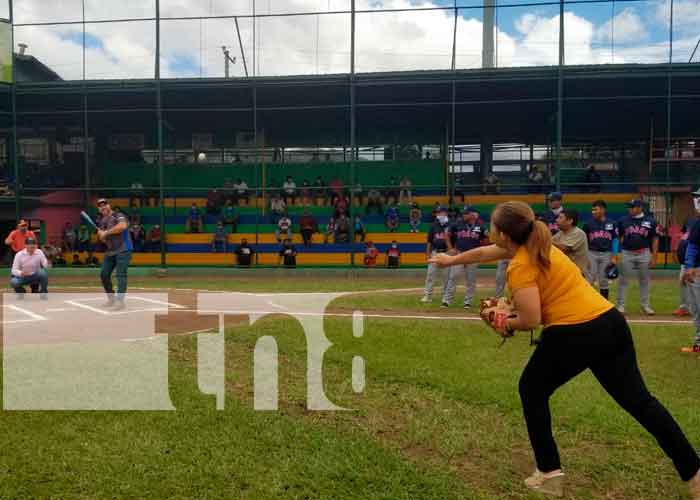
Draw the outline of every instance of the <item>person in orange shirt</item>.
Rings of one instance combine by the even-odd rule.
[[[5,244],[11,247],[13,255],[23,250],[25,246],[26,239],[31,237],[36,240],[34,233],[28,229],[28,223],[24,220],[20,220],[16,229],[11,232],[5,240]]]
[[[375,246],[371,240],[366,243],[366,248],[365,252],[364,261],[365,266],[370,267],[376,267],[377,259],[379,254],[379,250]]]
[[[523,202],[511,201],[498,205],[492,215],[491,239],[494,245],[478,248],[453,256],[444,253],[433,256],[429,262],[445,266],[511,259],[507,272],[507,281],[515,309],[515,315],[500,325],[491,325],[497,331],[513,333],[517,330],[531,330],[543,324],[542,336],[520,379],[519,389],[531,445],[534,451],[537,467],[534,473],[524,481],[526,486],[539,492],[563,496],[564,477],[556,444],[552,435],[549,399],[557,389],[587,369],[591,370],[606,391],[649,432],[655,437],[663,450],[672,460],[682,480],[688,482],[692,500],[700,500],[700,458],[673,418],[660,402],[650,394],[639,371],[633,340],[625,317],[590,285],[573,262],[560,250],[553,245],[550,231],[543,222],[537,221],[531,208]]]

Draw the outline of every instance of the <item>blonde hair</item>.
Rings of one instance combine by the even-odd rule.
[[[548,269],[551,263],[550,256],[552,241],[550,230],[544,223],[536,219],[534,212],[528,204],[518,201],[510,201],[498,205],[492,215],[492,221],[499,231],[507,235],[515,244],[525,246],[532,262],[542,269]]]

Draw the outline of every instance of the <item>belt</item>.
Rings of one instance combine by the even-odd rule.
[[[641,249],[631,250],[627,249],[623,249],[623,251],[629,252],[637,254],[641,254],[649,251],[649,249],[647,248],[643,248]]]

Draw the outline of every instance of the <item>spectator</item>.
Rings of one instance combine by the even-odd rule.
[[[278,243],[282,241],[281,237],[284,233],[286,239],[291,239],[292,235],[292,222],[290,218],[284,213],[280,218],[277,224],[277,228],[275,232],[276,239]]]
[[[230,178],[226,178],[222,190],[224,197],[225,201],[231,201],[235,206],[238,203],[236,189],[236,185],[232,182]]]
[[[500,194],[501,188],[501,182],[492,169],[484,179],[484,182],[482,188],[482,193],[485,194],[489,193],[494,194]]]
[[[238,246],[234,249],[234,253],[237,257],[237,265],[241,267],[250,267],[252,263],[252,259],[255,253],[254,249],[249,245],[247,239],[243,238]]]
[[[58,249],[59,251],[55,255],[53,259],[52,258],[52,263],[54,267],[64,267],[68,264],[64,257],[61,249],[59,247]]]
[[[270,205],[272,223],[276,224],[280,218],[286,213],[286,203],[279,195],[275,195],[272,199]]]
[[[24,220],[20,220],[16,229],[11,232],[5,240],[5,244],[10,246],[13,253],[11,256],[13,258],[15,254],[25,249],[25,243],[27,238],[32,238],[36,240],[36,237],[33,232],[28,229],[28,223]]]
[[[454,178],[454,196],[458,196],[461,198],[461,202],[465,204],[465,179],[463,173],[457,173]]]
[[[196,203],[192,203],[189,212],[186,222],[186,233],[198,233],[202,231],[203,227],[203,221],[201,213]]]
[[[586,185],[586,190],[593,193],[599,193],[601,190],[601,184],[602,180],[601,176],[597,171],[594,165],[591,164],[588,168],[584,177],[584,181]]]
[[[129,228],[130,233],[135,252],[142,252],[143,250],[145,238],[145,233],[144,229],[142,225],[138,223],[132,224]]]
[[[324,236],[324,244],[328,244],[329,240],[329,238],[331,235],[335,236],[336,224],[335,217],[331,216],[327,225],[326,226],[326,230]]]
[[[218,214],[221,209],[222,201],[222,194],[216,189],[210,190],[207,196],[206,207],[206,213],[210,215]]]
[[[422,220],[422,212],[420,208],[417,203],[413,202],[409,213],[409,218],[410,232],[415,233],[419,232],[419,228]]]
[[[297,251],[292,243],[291,239],[285,239],[283,243],[282,247],[279,252],[279,263],[283,263],[285,268],[296,268],[296,261]]]
[[[396,232],[399,228],[399,214],[398,207],[392,202],[387,210],[385,218],[385,223],[386,227],[389,232]]]
[[[577,265],[584,276],[588,277],[589,260],[588,249],[588,239],[585,232],[581,229],[577,227],[579,215],[577,211],[572,209],[564,209],[558,214],[557,221],[560,230],[552,237],[552,244],[567,255],[573,263]]]
[[[148,251],[155,252],[160,250],[162,237],[160,225],[155,224],[148,232],[147,237],[147,247]]]
[[[344,188],[343,181],[337,177],[336,177],[331,180],[329,185],[330,189],[330,201],[331,205],[335,205],[336,198],[344,198]]]
[[[319,206],[319,200],[321,206],[325,205],[326,201],[326,188],[325,183],[321,176],[318,176],[314,182],[313,187],[313,191],[314,203]]]
[[[367,199],[366,214],[369,215],[374,208],[378,214],[383,214],[384,210],[382,198],[380,191],[375,188],[373,188],[368,192]]]
[[[390,245],[386,252],[386,268],[396,268],[400,267],[401,252],[397,241],[393,240]]]
[[[232,234],[237,232],[237,226],[239,219],[238,213],[236,214],[234,206],[231,200],[227,200],[221,212],[221,219],[224,225],[230,225]]]
[[[398,181],[396,177],[392,175],[389,180],[385,192],[385,200],[387,204],[390,204],[390,199],[392,203],[397,203],[399,200],[399,185]]]
[[[77,252],[86,252],[91,255],[92,251],[91,233],[89,229],[85,224],[80,224],[77,235]]]
[[[312,240],[312,235],[318,231],[318,226],[316,221],[309,211],[310,210],[306,209],[303,214],[299,221],[300,231],[303,239],[303,243],[305,247],[310,247]]]
[[[292,206],[296,204],[297,191],[296,188],[297,187],[295,182],[291,176],[288,176],[283,184],[283,192],[285,200],[288,206]]]
[[[234,191],[235,195],[235,200],[234,204],[238,205],[240,202],[240,200],[245,200],[246,205],[250,205],[250,192],[248,184],[243,180],[239,178],[233,186]]]
[[[352,201],[354,204],[354,206],[363,206],[363,189],[361,184],[358,181],[352,188],[351,193],[352,197]]]
[[[64,227],[63,234],[63,245],[66,251],[73,252],[77,249],[77,235],[75,230],[71,222],[66,222]]]
[[[335,197],[333,203],[334,211],[334,215],[336,218],[342,215],[347,213],[349,208],[349,202],[348,197],[341,193],[341,194]]]
[[[312,202],[312,190],[311,185],[307,179],[304,179],[301,188],[300,193],[302,200],[302,206],[310,206]]]
[[[80,258],[79,254],[75,253],[74,255],[73,253],[73,258],[71,264],[73,267],[83,266],[83,262],[80,259]]]
[[[130,189],[129,204],[130,208],[134,207],[135,205],[134,201],[137,199],[139,200],[139,206],[141,207],[145,206],[146,196],[143,184],[137,181],[132,183]]]
[[[371,240],[366,243],[366,248],[364,258],[364,265],[367,267],[375,267],[378,259],[379,251]]]
[[[532,165],[530,171],[528,175],[528,180],[532,186],[531,185],[532,192],[541,192],[544,188],[544,184],[545,178],[544,174],[541,170],[537,165]]]
[[[346,215],[342,214],[336,219],[335,230],[335,234],[334,239],[335,243],[348,243],[350,240],[350,220]]]
[[[355,214],[354,221],[354,238],[356,242],[359,236],[359,242],[364,242],[366,235],[365,227],[360,216]]]
[[[268,196],[272,199],[273,199],[277,197],[282,197],[281,188],[280,190],[279,184],[276,179],[272,179],[269,181],[268,190],[267,188]]]
[[[439,202],[435,202],[434,206],[431,213],[432,218],[432,222],[435,222],[438,214],[442,208]]]
[[[412,189],[412,184],[410,180],[407,176],[403,176],[399,184],[400,188],[399,203],[403,205],[405,201],[407,203],[412,203],[412,194],[411,187]]]
[[[37,240],[33,237],[27,237],[25,243],[25,248],[16,254],[13,261],[10,284],[18,295],[18,298],[23,298],[23,294],[26,293],[25,286],[29,285],[33,293],[39,291],[43,300],[47,299],[48,274],[47,270],[50,266],[49,261],[41,250],[37,248]]]
[[[212,252],[217,252],[218,247],[221,246],[224,253],[228,252],[227,251],[227,245],[228,235],[225,227],[222,221],[219,221],[216,226],[212,241]]]

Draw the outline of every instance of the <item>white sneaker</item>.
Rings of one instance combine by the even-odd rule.
[[[641,308],[641,312],[646,315],[649,316],[654,316],[655,314],[655,312],[651,307],[647,306],[642,306]]]
[[[424,295],[420,301],[422,303],[430,303],[432,301],[431,297],[430,297],[426,295],[425,297]]]
[[[548,473],[546,474],[536,469],[534,473],[531,476],[524,480],[525,484],[531,489],[541,493],[559,497],[563,496],[564,482],[564,473],[560,471]]]

